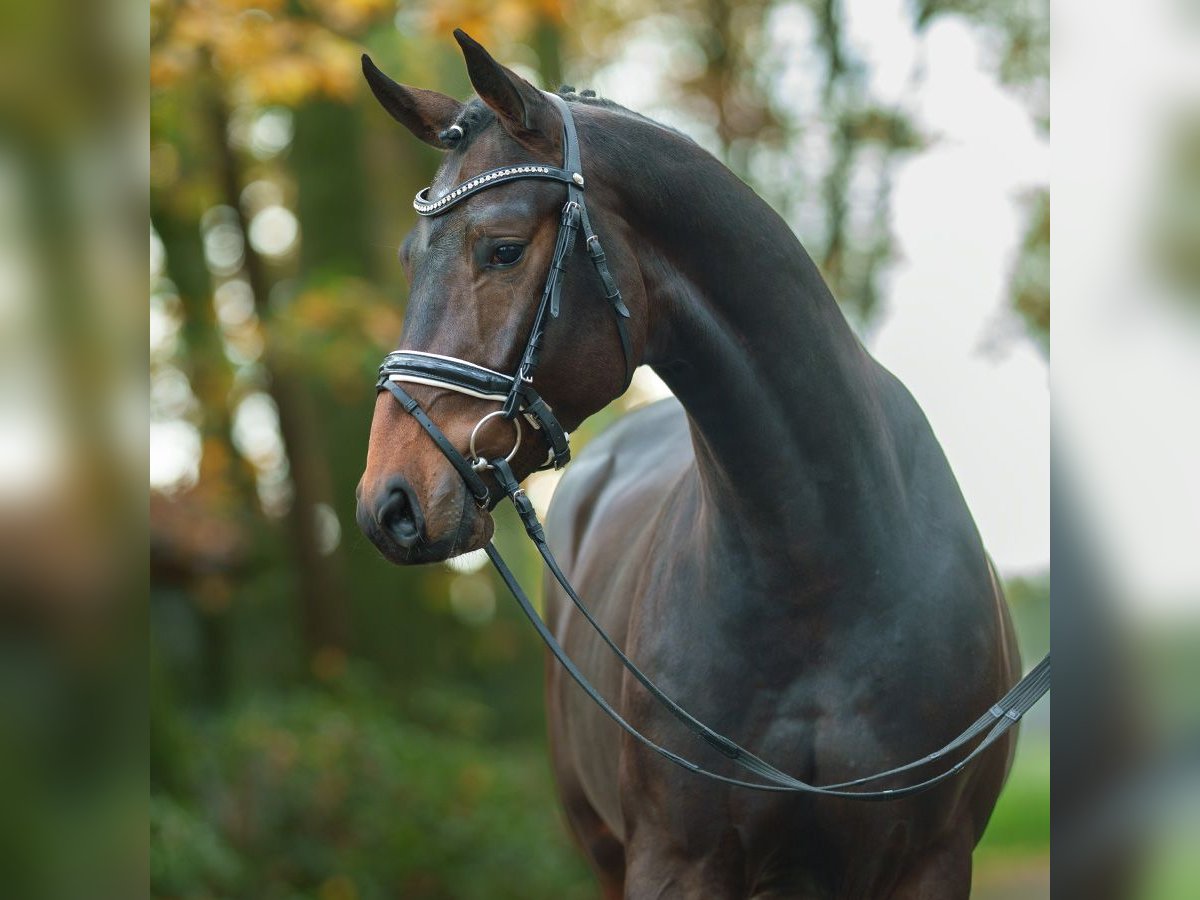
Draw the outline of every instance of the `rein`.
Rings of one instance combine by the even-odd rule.
[[[512,502],[526,530],[550,572],[594,630],[639,683],[693,734],[759,780],[749,781],[716,773],[654,742],[632,725],[603,697],[568,656],[533,605],[493,543],[486,544],[486,554],[546,646],[573,679],[596,705],[636,741],[674,764],[715,781],[750,789],[865,800],[890,800],[921,793],[957,775],[1001,737],[1050,689],[1050,660],[1048,654],[1005,695],[955,739],[938,750],[908,764],[845,782],[816,786],[790,776],[695,718],[665,693],[621,649],[596,620],[557,563],[535,511],[509,464],[522,442],[522,420],[544,436],[550,450],[540,469],[563,467],[570,459],[569,436],[532,385],[547,322],[560,314],[561,278],[580,229],[613,311],[625,361],[625,387],[632,377],[633,361],[626,320],[630,314],[609,271],[602,246],[591,225],[583,197],[584,180],[575,125],[568,104],[555,94],[547,94],[563,115],[564,168],[541,165],[506,166],[478,175],[433,201],[427,187],[417,194],[413,206],[421,216],[436,216],[488,187],[523,179],[551,179],[567,185],[568,194],[547,279],[516,374],[508,376],[461,359],[416,351],[399,351],[389,354],[381,365],[376,390],[390,392],[426,432],[461,477],[480,508],[492,508],[506,497]],[[426,384],[502,404],[501,408],[481,418],[470,435],[469,457],[464,455],[399,384]],[[477,454],[474,441],[482,425],[497,416],[513,422],[516,438],[509,455],[489,460]],[[858,790],[854,788],[914,770],[948,756],[982,734],[982,739],[965,757],[932,777],[897,788]],[[491,470],[502,493],[494,496],[482,477],[482,472]]]

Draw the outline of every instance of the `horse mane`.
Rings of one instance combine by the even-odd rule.
[[[628,108],[611,99],[599,96],[594,90],[586,89],[577,92],[573,86],[561,85],[555,93],[569,103],[609,110],[665,130],[694,143],[692,138],[679,130]],[[469,147],[473,139],[497,121],[495,112],[477,97],[472,97],[464,106],[462,111],[453,124],[463,131],[461,136],[456,136],[453,146],[454,150],[461,151]]]

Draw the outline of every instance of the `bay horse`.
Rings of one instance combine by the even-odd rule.
[[[632,363],[652,366],[677,397],[634,411],[586,447],[555,491],[546,527],[554,553],[600,623],[650,677],[701,719],[810,784],[839,782],[905,763],[943,745],[1015,683],[1021,668],[1007,606],[959,487],[926,419],[907,389],[868,354],[848,325],[816,267],[784,221],[728,169],[683,134],[588,93],[543,94],[457,31],[476,98],[466,102],[394,82],[364,57],[365,78],[387,112],[419,139],[446,152],[433,184],[414,203],[422,217],[401,247],[411,289],[398,354],[432,365],[470,359],[480,379],[521,369],[535,343],[539,394],[567,432],[623,393]],[[881,803],[748,790],[702,779],[651,754],[617,727],[548,658],[546,696],[552,767],[568,823],[608,898],[870,898],[954,900],[970,896],[971,858],[1011,766],[1016,731],[1010,731],[956,778],[920,795]],[[497,416],[493,394],[410,376],[404,390],[379,390],[358,498],[358,525],[388,560],[402,565],[435,562],[485,546],[494,530],[489,508],[468,486],[502,476],[516,481],[557,458],[552,433],[529,416],[524,439],[512,444],[522,415]],[[635,682],[549,577],[545,601],[549,629],[623,718],[657,743],[676,747],[691,737]],[[548,177],[479,186],[478,182],[539,166],[560,173],[568,118],[587,172],[588,210],[627,313],[618,330],[587,263],[590,242],[559,253],[563,184]],[[543,332],[543,287],[576,256],[553,301],[557,317]],[[496,471],[462,472],[467,446],[472,460],[498,459]],[[710,768],[731,771],[718,755]]]

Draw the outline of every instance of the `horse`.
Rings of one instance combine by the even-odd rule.
[[[549,543],[597,620],[644,672],[701,719],[810,784],[841,782],[917,759],[950,740],[1017,680],[1021,667],[1010,617],[998,580],[949,464],[915,398],[859,342],[811,259],[783,219],[718,160],[681,133],[588,92],[544,93],[500,63],[468,35],[455,31],[476,96],[467,102],[391,80],[364,57],[365,78],[384,110],[420,140],[445,152],[433,184],[414,201],[419,211],[455,201],[454,209],[419,220],[400,248],[410,291],[399,349],[432,360],[468,360],[495,373],[517,371],[535,333],[538,392],[568,432],[624,392],[631,363],[652,367],[675,396],[630,413],[586,447],[558,484],[545,525]],[[552,770],[567,821],[606,898],[870,898],[955,900],[970,896],[972,856],[1011,767],[1016,731],[1008,733],[956,777],[920,795],[873,804],[823,796],[755,792],[701,778],[646,751],[602,714],[548,657],[545,694]],[[463,458],[506,457],[516,481],[556,458],[550,434],[496,411],[496,397],[413,378],[407,406],[379,391],[358,495],[358,525],[388,561],[403,565],[437,562],[485,546],[494,520],[433,434]],[[589,248],[572,246],[557,315],[541,332],[538,298],[555,265],[564,185],[549,179],[512,181],[460,198],[454,189],[503,166],[558,166],[564,155],[564,117],[577,127],[592,223],[627,310],[618,330],[586,261]],[[553,579],[546,578],[545,605],[548,628],[622,717],[658,743],[678,747],[691,736],[660,709],[599,640]],[[712,769],[728,773],[728,761],[713,753]]]

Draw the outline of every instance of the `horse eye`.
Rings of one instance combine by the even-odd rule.
[[[489,264],[495,266],[511,266],[520,260],[524,251],[524,246],[517,244],[505,244],[495,248],[489,261]]]

